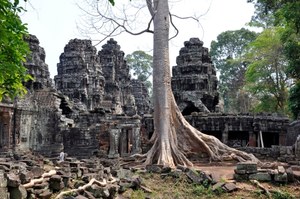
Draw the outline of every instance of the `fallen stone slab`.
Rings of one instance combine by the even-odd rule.
[[[237,188],[236,184],[235,184],[231,182],[227,182],[229,183],[225,183],[223,186],[226,190],[226,192],[232,192],[237,190]]]

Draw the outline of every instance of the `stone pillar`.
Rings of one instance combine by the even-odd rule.
[[[111,158],[115,158],[119,157],[119,139],[121,131],[120,129],[112,128],[109,133],[110,133],[110,138],[109,153],[108,157]]]
[[[279,145],[282,146],[286,146],[286,133],[280,132],[279,135]]]
[[[227,145],[228,143],[228,125],[226,122],[223,130],[222,133],[222,142]]]
[[[141,146],[140,131],[140,127],[136,127],[132,129],[132,143],[131,154],[141,153],[140,152],[142,151]]]
[[[256,139],[256,135],[253,131],[249,131],[249,147],[256,147],[256,141],[257,143]]]

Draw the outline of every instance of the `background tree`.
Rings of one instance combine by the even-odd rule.
[[[261,7],[260,11],[256,13],[256,16],[263,15],[267,13],[271,13],[274,17],[274,21],[273,25],[283,28],[281,39],[283,43],[284,53],[287,59],[288,63],[288,71],[289,75],[294,78],[294,83],[290,91],[289,102],[289,107],[295,119],[300,114],[300,101],[298,97],[300,94],[300,31],[300,1],[288,0],[256,0],[258,1],[251,0],[247,0],[250,2],[254,2],[256,7]]]
[[[210,53],[212,57],[212,60],[218,70],[219,74],[219,90],[220,94],[224,101],[224,112],[248,112],[249,110],[250,99],[247,93],[243,89],[244,84],[245,80],[245,72],[247,67],[247,63],[242,58],[246,51],[246,46],[251,42],[257,37],[257,33],[243,28],[242,29],[233,31],[227,31],[222,33],[217,36],[217,40],[211,42],[211,46]]]
[[[283,45],[280,38],[282,28],[273,28],[265,29],[249,46],[249,50],[245,56],[250,63],[247,69],[246,76],[246,86],[251,93],[258,99],[258,102],[253,109],[257,112],[274,112],[287,113],[287,107],[288,87],[289,79],[286,73],[287,67],[287,62],[283,52]]]
[[[168,0],[148,0],[144,1],[150,14],[149,22],[146,28],[136,33],[131,31],[128,27],[129,17],[125,15],[123,19],[108,14],[111,9],[107,10],[103,3],[96,0],[92,7],[95,8],[96,13],[85,11],[93,17],[93,26],[99,33],[106,29],[105,25],[109,25],[111,32],[106,36],[110,36],[114,33],[120,33],[125,31],[132,34],[139,34],[147,32],[153,33],[153,98],[154,112],[153,116],[154,124],[154,132],[151,141],[153,144],[151,149],[140,157],[145,157],[145,164],[158,164],[171,167],[178,165],[192,166],[192,163],[187,159],[187,155],[191,153],[197,153],[202,152],[207,153],[211,160],[219,161],[230,158],[242,161],[248,160],[259,161],[252,155],[229,147],[213,136],[207,135],[200,132],[189,124],[182,115],[175,101],[171,88],[170,64],[169,59],[169,40],[172,38],[169,34],[170,24],[175,27],[173,20],[174,15],[170,13]],[[137,13],[142,13],[140,6]],[[125,12],[124,6],[121,12]],[[95,22],[101,22],[98,26]]]
[[[153,61],[153,57],[145,52],[140,50],[139,51],[135,51],[131,54],[128,54],[126,57],[127,64],[129,65],[131,71],[133,71],[133,75],[136,76],[137,79],[143,82],[146,86],[150,95],[152,92],[152,84],[150,80],[149,80],[152,75]]]
[[[16,96],[26,93],[26,89],[22,83],[30,79],[30,76],[27,74],[26,69],[22,64],[26,61],[26,57],[29,53],[29,47],[27,43],[23,38],[28,34],[27,31],[26,24],[23,24],[18,14],[23,11],[23,8],[18,6],[19,2],[20,1],[16,0],[13,2],[9,0],[1,0],[0,3],[0,68],[0,101],[5,97],[13,98]]]

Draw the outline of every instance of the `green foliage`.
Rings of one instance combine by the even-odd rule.
[[[289,108],[292,113],[294,119],[297,119],[300,115],[299,116],[300,110],[300,81],[296,83],[290,90],[289,101],[289,105],[288,103]]]
[[[283,45],[281,39],[281,28],[270,28],[264,30],[249,46],[249,50],[245,56],[247,60],[250,63],[247,69],[246,74],[246,87],[250,93],[258,99],[259,101],[256,108],[260,111],[277,112],[286,113],[288,89],[288,83],[289,79],[286,73],[287,66],[287,62],[283,52]],[[269,107],[272,105],[273,107]]]
[[[274,19],[272,24],[275,26],[282,27],[283,29],[281,36],[284,48],[284,53],[287,59],[288,65],[288,73],[293,77],[295,82],[298,82],[300,79],[300,11],[300,1],[290,0],[247,0],[250,2],[254,2],[256,9],[256,18],[259,18],[259,16],[265,15],[268,13],[272,15]],[[289,106],[293,114],[293,117],[296,118],[299,113],[300,113],[297,104],[299,104],[300,102],[296,102],[297,100],[293,97],[289,100]],[[300,92],[297,83],[294,89],[290,89],[290,96],[298,96],[300,95],[294,92]]]
[[[237,106],[237,95],[242,87],[244,83],[244,74],[246,70],[248,63],[241,59],[245,52],[246,46],[257,37],[257,33],[250,31],[244,28],[234,31],[227,31],[222,33],[217,36],[217,41],[212,41],[210,53],[213,61],[220,74],[220,78],[219,89],[221,95],[224,100],[224,104],[225,112],[237,112],[246,111]]]
[[[28,35],[26,25],[22,23],[18,15],[24,8],[18,6],[19,1],[17,0],[13,3],[8,0],[2,0],[0,3],[0,44],[0,101],[4,97],[8,97],[13,98],[18,95],[26,93],[26,90],[22,83],[30,79],[30,76],[26,73],[26,69],[23,65],[29,52],[29,48],[28,44],[24,40],[24,36]]]
[[[150,80],[149,82],[149,79],[152,74],[153,61],[153,57],[143,51],[134,51],[133,53],[126,56],[127,63],[129,66],[131,71],[133,71],[133,75],[137,77],[137,79],[141,81],[145,84],[148,89],[148,91],[151,91],[152,89],[152,84]]]
[[[288,192],[284,192],[278,191],[273,193],[272,194],[272,198],[275,199],[294,199],[295,197],[291,194]]]

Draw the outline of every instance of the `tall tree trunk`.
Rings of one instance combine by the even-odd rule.
[[[212,160],[236,159],[240,161],[251,160],[258,162],[258,161],[253,155],[228,147],[213,136],[211,136],[201,133],[189,124],[182,115],[175,101],[171,88],[171,82],[169,56],[169,13],[168,0],[154,0],[154,4],[155,12],[153,21],[154,27],[154,43],[153,66],[153,81],[154,125],[154,129],[155,131],[151,140],[153,141],[153,145],[146,155],[146,159],[145,164],[158,164],[166,166],[174,167],[178,165],[192,166],[192,163],[186,158],[186,154],[190,152],[206,152]]]

